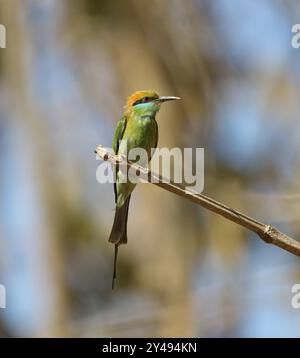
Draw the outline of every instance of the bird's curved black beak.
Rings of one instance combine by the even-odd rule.
[[[178,100],[182,99],[180,97],[170,96],[163,96],[161,97],[160,97],[156,100],[160,103],[162,103],[168,101],[174,100]]]

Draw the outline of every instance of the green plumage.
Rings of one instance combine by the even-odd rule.
[[[160,108],[160,104],[168,100],[180,99],[177,97],[159,97],[158,94],[152,91],[141,91],[133,94],[128,100],[123,117],[118,122],[112,144],[112,147],[116,155],[123,155],[127,157],[131,149],[138,148],[144,149],[147,153],[147,161],[142,163],[139,158],[139,164],[146,166],[151,158],[152,153],[152,149],[156,148],[158,140],[158,126],[155,117]],[[111,233],[108,241],[115,244],[115,258],[114,263],[113,288],[116,275],[116,265],[118,246],[127,243],[127,224],[129,204],[131,194],[136,184],[129,181],[117,166],[115,175],[116,181],[114,185],[116,208],[114,221]]]
[[[114,141],[114,152],[119,155],[123,155],[127,156],[127,152],[134,148],[141,148],[147,151],[148,159],[151,159],[151,149],[156,148],[158,139],[158,130],[157,123],[154,116],[143,116],[133,113],[129,118],[123,117],[120,121],[116,133]],[[118,169],[116,175],[115,194],[117,207],[123,206],[127,198],[131,193],[135,186],[135,183],[122,183],[122,176],[125,180],[123,173]],[[142,163],[143,165],[147,165],[147,163]],[[119,126],[121,130],[118,130]],[[119,144],[115,144],[115,143],[119,142]]]
[[[159,105],[155,102],[151,102],[134,106],[133,106],[131,111],[120,119],[117,126],[113,140],[112,146],[115,154],[127,156],[130,150],[136,148],[141,148],[147,151],[148,160],[151,160],[152,149],[156,148],[158,140],[158,128],[155,116],[159,109]],[[124,173],[116,166],[116,180],[114,187],[116,207],[115,219],[109,241],[118,245],[127,243],[127,221],[130,196],[136,184],[129,181],[124,182],[126,178]],[[147,165],[147,163],[142,163],[142,165]]]

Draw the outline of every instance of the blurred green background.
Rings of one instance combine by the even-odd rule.
[[[300,239],[300,124],[299,119],[300,51],[291,47],[292,25],[300,22],[300,5],[298,0],[151,0],[0,0],[0,22],[7,28],[7,49],[0,49],[0,281],[7,289],[7,309],[0,309],[0,336],[13,336],[220,337],[300,336],[300,311],[291,307],[292,285],[300,282],[300,260],[284,251],[265,244],[251,233],[185,200],[152,185],[139,185],[132,196],[128,226],[129,244],[120,248],[117,290],[111,291],[113,248],[107,241],[114,215],[114,198],[112,184],[99,185],[96,180],[97,161],[93,152],[97,144],[109,146],[126,98],[133,91],[152,88],[162,95],[176,95],[184,99],[174,105],[165,105],[158,117],[160,133],[159,147],[205,147],[205,188],[204,193]]]

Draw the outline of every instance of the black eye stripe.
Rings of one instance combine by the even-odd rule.
[[[133,106],[143,103],[147,103],[152,101],[156,99],[156,97],[151,97],[145,96],[147,97],[144,97],[140,99],[133,103]]]

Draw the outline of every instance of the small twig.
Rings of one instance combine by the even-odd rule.
[[[258,235],[263,240],[267,243],[275,245],[295,255],[300,257],[300,242],[297,241],[282,233],[274,227],[260,222],[242,213],[227,206],[204,195],[188,190],[181,186],[173,183],[152,172],[149,170],[131,162],[127,162],[125,157],[122,157],[114,155],[101,146],[98,146],[95,151],[98,156],[104,160],[110,162],[115,165],[118,164],[119,167],[125,174],[130,166],[139,176],[139,180],[143,182],[149,182],[173,193],[185,198],[238,224],[250,230]]]

